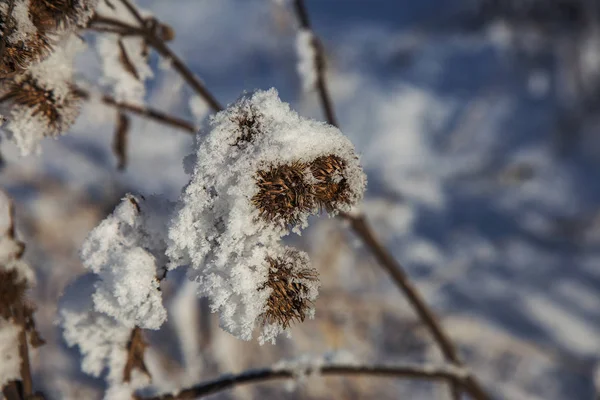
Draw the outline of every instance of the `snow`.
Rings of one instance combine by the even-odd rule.
[[[154,219],[146,217],[148,210],[140,210],[140,204],[146,205],[144,200],[127,195],[112,214],[90,233],[83,245],[81,255],[85,267],[97,274],[100,278],[93,295],[94,309],[114,318],[127,327],[132,328],[136,326],[149,329],[158,329],[166,319],[166,311],[162,304],[162,297],[157,276],[163,266],[159,264],[160,260],[151,253],[157,251],[156,246],[160,246],[161,240],[150,233],[156,232]]]
[[[81,367],[84,372],[98,378],[107,371],[107,380],[109,387],[105,395],[105,400],[130,398],[135,389],[148,385],[148,378],[143,375],[132,374],[131,382],[123,382],[123,373],[127,359],[127,347],[131,334],[131,328],[122,324],[110,316],[94,310],[95,305],[92,299],[96,287],[99,282],[98,277],[93,274],[87,274],[80,277],[67,288],[59,306],[59,317],[65,341],[70,346],[78,346],[82,359]]]

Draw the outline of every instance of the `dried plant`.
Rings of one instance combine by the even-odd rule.
[[[252,198],[252,202],[259,211],[262,218],[268,221],[274,221],[280,223],[294,225],[298,223],[300,214],[312,212],[314,205],[312,185],[306,180],[307,165],[298,161],[288,165],[273,166],[257,172],[256,177],[256,183],[259,189],[257,194]]]
[[[42,118],[47,128],[44,132],[47,135],[54,136],[63,132],[71,126],[79,112],[81,104],[81,99],[72,85],[67,86],[66,92],[60,94],[60,98],[56,93],[57,89],[44,87],[31,74],[24,74],[7,80],[0,84],[1,102],[5,104],[10,104],[13,109],[17,108],[30,111],[26,112],[32,117]]]
[[[267,303],[267,308],[263,317],[265,323],[279,325],[285,329],[294,321],[303,322],[312,311],[312,298],[314,297],[315,287],[318,283],[318,271],[310,266],[308,258],[304,255],[296,251],[288,250],[283,257],[268,258],[269,272],[267,282],[260,290],[269,289],[270,293]]]

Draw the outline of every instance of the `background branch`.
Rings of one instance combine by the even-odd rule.
[[[100,98],[103,103],[116,108],[122,111],[126,111],[137,115],[146,118],[156,121],[156,122],[178,128],[187,132],[190,134],[194,134],[198,132],[198,128],[192,123],[188,121],[165,113],[161,111],[143,106],[118,101],[114,98],[108,95],[104,94]],[[93,94],[80,87],[75,89],[76,94],[86,100],[90,100]]]
[[[239,385],[248,384],[253,384],[280,379],[292,379],[302,375],[319,374],[325,376],[370,376],[403,379],[416,379],[432,381],[463,381],[466,375],[464,370],[452,366],[440,367],[417,365],[403,365],[395,366],[375,365],[371,366],[341,365],[324,365],[319,367],[310,367],[302,368],[292,367],[280,369],[265,368],[247,371],[237,375],[226,375],[211,381],[205,382],[183,390],[176,394],[169,394],[146,398],[138,397],[138,400],[189,400],[203,397],[223,391]]]

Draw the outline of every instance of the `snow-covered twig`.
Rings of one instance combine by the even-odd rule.
[[[400,379],[415,379],[433,381],[463,381],[469,376],[464,369],[451,366],[439,366],[410,364],[390,365],[347,365],[334,363],[315,366],[308,366],[302,370],[297,367],[279,368],[266,368],[250,370],[237,375],[227,374],[211,381],[204,382],[174,394],[167,394],[148,398],[138,397],[139,400],[177,400],[201,398],[244,384],[253,384],[280,379],[293,379],[299,375],[319,374],[325,376],[362,376],[385,377]]]

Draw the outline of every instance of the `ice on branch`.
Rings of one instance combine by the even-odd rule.
[[[94,377],[100,377],[106,372],[108,387],[105,397],[106,400],[131,400],[133,391],[149,384],[149,377],[141,371],[134,370],[129,380],[125,380],[125,371],[128,359],[128,348],[132,332],[131,327],[124,325],[108,315],[94,310],[95,303],[92,299],[97,286],[101,283],[98,276],[90,273],[81,277],[69,286],[66,290],[59,305],[59,316],[64,338],[68,346],[78,346],[82,357],[82,371]]]
[[[15,142],[24,156],[39,150],[39,143],[45,136],[55,136],[65,133],[75,121],[80,111],[81,100],[74,90],[73,81],[73,61],[76,54],[85,48],[84,44],[75,34],[71,34],[57,44],[52,55],[42,62],[30,67],[27,72],[3,80],[0,84],[1,111],[9,119],[4,128],[6,136]]]
[[[170,207],[169,203],[155,198],[145,199],[127,195],[112,213],[92,231],[82,247],[81,256],[84,266],[98,275],[99,279],[92,297],[95,310],[114,318],[121,324],[130,328],[137,326],[147,329],[158,329],[166,319],[166,311],[163,306],[158,279],[164,275],[165,251],[166,246],[163,239],[166,228],[164,219],[160,218],[164,210]]]
[[[310,315],[309,304],[316,296],[316,271],[311,271],[306,255],[283,249],[279,242],[282,236],[305,227],[309,216],[324,211],[334,214],[340,211],[347,211],[361,199],[367,181],[351,142],[335,127],[301,117],[279,98],[275,89],[246,96],[212,118],[210,134],[199,140],[196,153],[185,161],[186,169],[192,176],[182,195],[169,230],[169,246],[167,253],[172,261],[172,266],[191,265],[195,271],[194,276],[200,283],[200,294],[210,298],[213,311],[220,311],[222,328],[239,337],[249,341],[255,327],[260,324],[264,328],[260,340],[270,340],[289,325],[289,321]],[[294,306],[289,307],[289,315],[281,317],[268,313],[273,287],[266,282],[278,275],[272,272],[275,264],[280,266],[280,274],[287,274],[287,278],[276,277],[287,285],[300,285],[288,293]]]
[[[306,29],[300,29],[297,34],[296,41],[296,48],[298,60],[297,70],[302,82],[303,88],[305,92],[311,91],[315,86],[317,80],[316,59],[317,56],[315,46],[315,38],[311,31]]]

